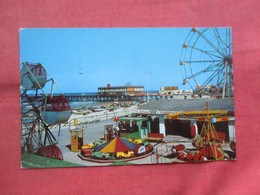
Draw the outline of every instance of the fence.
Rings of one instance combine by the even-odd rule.
[[[106,110],[106,111],[91,113],[87,115],[79,117],[73,116],[70,119],[70,121],[75,119],[76,120],[78,121],[78,124],[86,124],[96,122],[98,122],[102,120],[111,119],[117,117],[129,116],[131,113],[136,112],[136,108],[135,108],[129,107],[131,108],[121,108],[112,112]]]

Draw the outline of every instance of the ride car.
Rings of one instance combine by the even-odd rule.
[[[110,156],[109,153],[108,153],[95,152],[91,154],[91,157],[96,159],[100,159],[104,160],[109,159]]]
[[[94,144],[87,144],[83,146],[82,145],[82,149],[92,149],[94,146]]]
[[[142,145],[146,148],[146,152],[150,152],[153,151],[153,145],[151,143],[147,142],[143,142]]]
[[[81,155],[84,156],[88,156],[92,155],[92,150],[88,148],[84,149],[81,150]]]
[[[120,159],[125,158],[133,158],[134,156],[134,152],[132,151],[128,151],[124,152],[118,152],[116,153],[116,157]]]
[[[99,141],[95,141],[93,142],[94,146],[95,147],[96,147],[106,142],[105,140],[97,140]]]
[[[136,144],[140,144],[144,141],[141,139],[130,138],[130,139],[127,140],[129,141]]]

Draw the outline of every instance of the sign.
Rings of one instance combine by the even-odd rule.
[[[156,114],[158,114],[169,115],[170,114],[177,113],[173,111],[158,111],[157,109]]]
[[[135,88],[127,88],[127,91],[134,92],[135,90]]]
[[[139,113],[150,113],[150,110],[139,110],[138,114]]]

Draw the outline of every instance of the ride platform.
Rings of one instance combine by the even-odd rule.
[[[135,157],[131,158],[119,159],[110,159],[106,160],[98,159],[92,159],[94,158],[84,156],[80,154],[78,154],[78,157],[85,161],[88,161],[98,163],[116,163],[120,164],[120,162],[123,163],[137,160],[145,158],[153,154],[153,152],[149,152],[149,153]]]

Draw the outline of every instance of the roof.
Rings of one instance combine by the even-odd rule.
[[[95,151],[99,151],[105,153],[113,153],[120,152],[133,151],[137,145],[129,141],[123,139],[117,136],[113,139],[103,144],[96,147],[95,150]]]
[[[120,118],[119,117],[120,121],[143,121],[148,120],[148,118],[134,117],[122,117],[124,118]]]
[[[208,100],[209,108],[211,110],[218,110],[233,111],[234,113],[234,99],[229,99],[182,99],[162,100],[157,100],[149,102],[148,103],[144,105],[139,107],[139,110],[150,110],[151,113],[158,113],[158,111],[170,111],[174,112],[189,111],[202,111],[206,110],[206,105]]]
[[[235,119],[233,114],[234,114],[233,112],[217,110],[211,111],[213,110],[208,110],[204,111],[189,111],[179,112],[172,114],[166,116],[167,119],[179,120],[183,120],[200,121],[210,121],[214,122],[225,121],[231,121]]]

